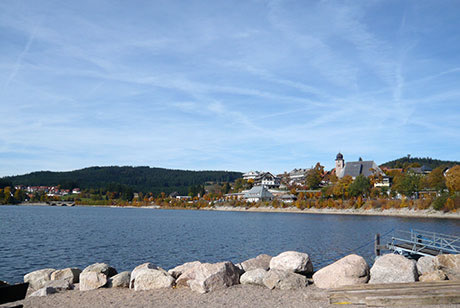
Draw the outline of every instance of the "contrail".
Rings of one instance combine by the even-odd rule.
[[[35,38],[38,27],[38,25],[34,27],[34,28],[30,35],[28,40],[24,48],[20,54],[19,55],[15,63],[14,67],[5,83],[4,84],[2,88],[3,91],[9,86],[10,82],[14,79],[22,65],[22,62],[24,57],[28,52],[31,46],[33,41]]]

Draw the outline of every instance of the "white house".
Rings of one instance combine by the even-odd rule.
[[[256,171],[250,171],[244,174],[243,175],[243,179],[247,180],[252,179],[254,180],[260,177],[260,175],[264,172]]]
[[[247,202],[272,201],[274,197],[268,190],[265,186],[255,186],[245,193],[244,197]]]
[[[311,169],[308,168],[306,169],[299,168],[301,169],[294,169],[290,172],[288,174],[289,180],[289,184],[292,185],[294,184],[299,185],[303,185],[306,179],[306,177],[308,173]]]
[[[275,176],[269,172],[266,172],[261,176],[260,180],[255,183],[259,184],[263,186],[267,186],[269,188],[275,188],[280,186],[281,180],[280,178]]]

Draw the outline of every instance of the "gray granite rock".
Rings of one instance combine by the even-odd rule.
[[[51,280],[66,280],[70,283],[78,283],[79,281],[79,276],[82,271],[80,269],[76,268],[67,268],[63,269],[54,271],[51,275]]]
[[[272,258],[271,256],[265,254],[261,254],[255,258],[249,259],[236,265],[237,267],[241,268],[245,272],[260,268],[265,270],[269,270],[270,266],[270,262]]]
[[[44,287],[45,283],[51,280],[51,274],[57,269],[48,268],[47,269],[43,269],[35,271],[29,273],[24,276],[24,282],[28,282],[29,284],[29,288],[36,290],[40,289]]]
[[[316,286],[320,288],[335,288],[348,285],[353,285],[367,283],[369,279],[369,267],[365,259],[357,255],[353,254],[345,257],[339,260],[334,263],[323,268],[318,271],[313,275],[313,279]]]
[[[240,283],[243,284],[264,285],[263,280],[267,274],[269,272],[262,268],[257,268],[245,272],[240,278]]]
[[[439,255],[435,257],[435,263],[436,269],[442,270],[447,276],[449,280],[455,280],[459,281],[460,279],[460,254],[446,254],[442,255]]]
[[[110,288],[128,288],[130,283],[130,279],[131,273],[132,272],[126,271],[118,274],[109,278],[107,283],[107,287]]]
[[[96,263],[91,265],[90,265],[83,270],[83,272],[96,272],[104,274],[108,277],[110,277],[116,275],[117,273],[116,269],[112,267],[105,263]]]
[[[44,287],[30,294],[29,296],[34,297],[40,297],[50,295],[58,292],[57,291],[55,288],[51,287]]]
[[[145,269],[160,269],[154,264],[149,262],[145,262],[147,263],[144,263],[135,267],[131,273],[130,277],[130,281],[129,288],[134,288],[134,283],[138,273],[142,270]]]
[[[164,288],[170,288],[174,286],[175,281],[173,277],[164,270],[158,269],[153,269],[145,268],[138,271],[135,278],[134,283],[134,291],[147,290],[157,289]]]
[[[296,273],[305,274],[309,274],[313,273],[313,266],[308,254],[294,251],[286,251],[271,259],[270,264],[270,269],[274,269]]]
[[[239,283],[239,269],[232,263],[227,261],[213,264],[207,263],[203,263],[186,271],[177,279],[176,283],[178,287],[183,286],[187,286],[199,293],[206,293],[214,290],[228,287]]]
[[[419,258],[416,265],[419,275],[422,275],[426,273],[432,272],[436,270],[435,258],[431,256],[424,256],[420,258]]]
[[[103,273],[95,271],[84,271],[80,274],[79,281],[79,287],[80,291],[84,291],[96,289],[100,288],[106,285],[108,280],[108,276]]]
[[[201,262],[199,261],[194,261],[192,262],[188,262],[178,266],[172,269],[168,270],[168,273],[174,277],[176,279],[184,272],[196,266],[201,264]]]
[[[369,283],[396,283],[415,282],[418,278],[418,274],[415,261],[408,259],[401,255],[393,254],[387,254],[380,257],[378,257],[370,271],[370,279]]]
[[[46,282],[44,286],[45,288],[47,287],[51,287],[55,289],[58,292],[69,290],[73,289],[73,285],[66,280],[52,280],[47,282]]]
[[[442,281],[447,279],[447,277],[445,273],[443,271],[439,270],[435,270],[435,271],[424,273],[423,275],[419,276],[419,281],[424,282],[429,282]]]
[[[304,287],[308,284],[307,278],[303,275],[295,273],[289,271],[274,269],[270,269],[265,276],[263,280],[263,284],[270,289],[280,289],[284,290],[289,289],[295,289]]]

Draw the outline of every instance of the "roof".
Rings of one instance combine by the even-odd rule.
[[[293,169],[290,173],[289,171],[289,176],[302,176],[306,175],[306,172],[307,174],[309,170],[312,170],[308,168],[305,169]]]
[[[341,178],[347,175],[348,175],[354,178],[361,174],[365,176],[366,177],[368,177],[375,173],[380,174],[384,174],[382,171],[374,161],[358,161],[354,162],[348,162],[346,163],[344,168],[341,173],[337,175],[340,179]]]
[[[244,174],[242,175],[257,175],[263,173],[260,171],[250,171]]]
[[[265,186],[254,186],[248,191],[244,194],[244,197],[247,198],[273,198],[273,196],[268,190]]]

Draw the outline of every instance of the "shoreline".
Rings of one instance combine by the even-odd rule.
[[[416,218],[454,219],[460,219],[460,212],[441,212],[430,209],[424,210],[415,210],[406,208],[400,209],[387,209],[383,210],[369,209],[335,209],[327,208],[319,209],[313,208],[301,210],[295,207],[282,208],[266,207],[252,207],[248,208],[242,207],[222,206],[218,206],[202,208],[162,207],[157,205],[145,206],[127,206],[105,205],[74,205],[77,207],[90,207],[113,208],[129,208],[152,209],[179,210],[219,211],[228,212],[249,212],[272,213],[285,213],[308,214],[326,215],[330,214],[335,215],[348,215],[371,216],[397,217]],[[51,206],[45,203],[22,203],[18,206]]]

